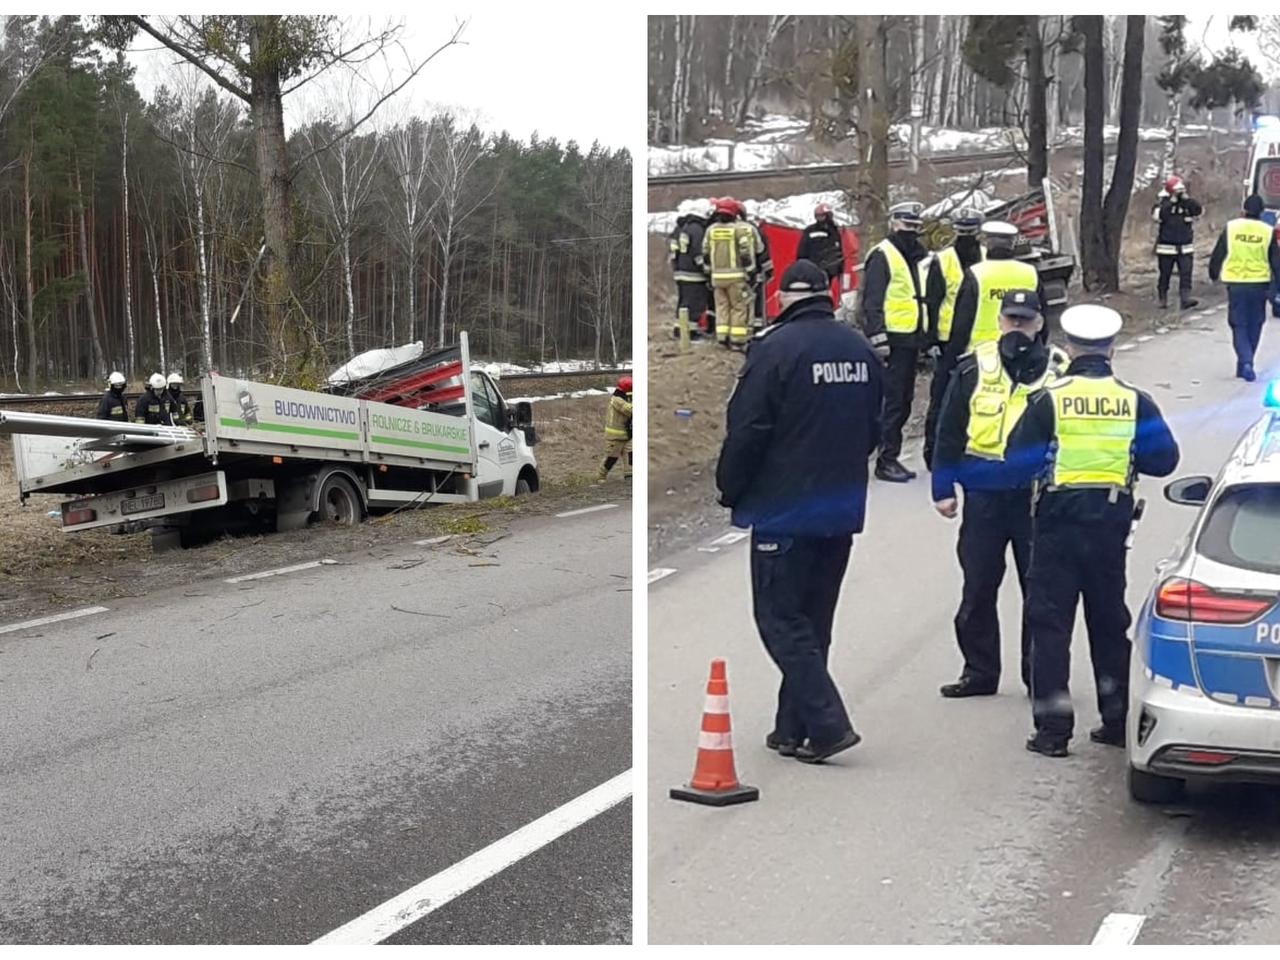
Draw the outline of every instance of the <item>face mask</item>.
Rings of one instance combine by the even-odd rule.
[[[1016,382],[1025,383],[1035,380],[1042,371],[1047,355],[1044,343],[1018,330],[1014,330],[1002,335],[998,344],[1000,354],[1010,375]]]

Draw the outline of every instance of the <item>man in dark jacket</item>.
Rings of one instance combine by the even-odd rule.
[[[1252,383],[1256,378],[1253,362],[1259,344],[1268,301],[1272,304],[1273,317],[1280,317],[1280,249],[1275,241],[1273,228],[1263,220],[1264,202],[1256,193],[1244,201],[1241,217],[1229,221],[1218,238],[1208,266],[1210,281],[1226,283],[1228,294],[1228,323],[1233,335],[1233,345],[1237,358],[1236,377]]]
[[[1074,723],[1069,686],[1071,641],[1078,602],[1082,595],[1101,724],[1089,733],[1092,741],[1121,747],[1125,743],[1131,646],[1127,633],[1131,620],[1125,601],[1127,543],[1134,514],[1134,490],[1139,475],[1165,477],[1178,466],[1178,446],[1152,397],[1113,376],[1110,357],[1123,320],[1115,310],[1091,303],[1070,308],[1060,318],[1071,362],[1065,374],[1033,395],[1009,438],[1007,460],[1034,480],[1032,554],[1028,576],[1027,617],[1032,636],[1031,692],[1035,733],[1027,740],[1026,749],[1052,757],[1066,757]]]
[[[907,482],[917,475],[899,462],[903,430],[912,409],[917,364],[921,350],[927,346],[927,319],[925,303],[928,252],[919,240],[923,206],[916,202],[903,202],[890,208],[889,236],[873,247],[864,264],[860,299],[863,330],[876,353],[886,361],[881,447],[875,470],[876,478],[892,482]]]
[[[731,508],[733,525],[752,528],[751,563],[754,616],[767,652],[783,674],[774,729],[765,741],[768,748],[813,764],[859,743],[840,695],[826,667],[835,610],[854,535],[863,529],[869,460],[879,441],[879,414],[882,397],[880,363],[865,337],[835,319],[824,270],[802,259],[787,268],[779,290],[785,308],[775,324],[755,335],[728,407],[727,430],[716,471],[720,504]]]
[[[1186,310],[1196,306],[1198,301],[1190,297],[1193,261],[1194,219],[1202,214],[1201,204],[1188,196],[1182,178],[1170,175],[1166,180],[1153,209],[1153,216],[1159,224],[1156,251],[1158,266],[1157,292],[1160,308],[1167,308],[1169,286],[1174,266],[1178,268],[1180,308]]]
[[[124,395],[126,379],[122,373],[116,371],[111,373],[108,379],[108,389],[101,398],[96,417],[97,419],[126,423],[130,421],[127,405],[127,401]]]
[[[142,395],[138,399],[135,405],[134,422],[138,424],[155,425],[164,425],[168,423],[165,398],[166,388],[166,380],[162,374],[154,373],[150,377]]]
[[[707,279],[702,266],[703,236],[712,209],[708,200],[686,200],[680,204],[676,225],[668,239],[670,262],[677,291],[677,320],[673,333],[678,339],[682,325],[686,326],[691,336],[696,337],[700,334],[699,321],[706,315],[709,298]],[[708,335],[714,337],[714,327],[708,326]]]
[[[836,223],[830,206],[821,202],[814,208],[815,221],[802,232],[795,258],[809,260],[822,268],[828,277],[829,284],[833,284],[844,274],[845,260],[840,228]],[[836,285],[833,299],[839,294]]]

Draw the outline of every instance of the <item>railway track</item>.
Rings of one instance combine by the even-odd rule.
[[[748,181],[782,177],[835,175],[855,170],[862,164],[855,162],[814,164],[740,171],[730,170],[704,171],[672,174],[650,175],[647,181],[651,187],[688,184]],[[922,161],[935,166],[947,166],[980,163],[995,163],[1020,159],[1023,155],[1018,151],[1010,149],[1001,151],[987,151],[963,154],[942,154],[935,156],[921,157]],[[889,168],[904,168],[909,166],[909,158],[899,157],[889,160]]]

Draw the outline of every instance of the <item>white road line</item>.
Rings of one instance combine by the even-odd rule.
[[[714,546],[728,546],[738,542],[748,537],[749,533],[742,531],[730,531],[709,542]]]
[[[1131,945],[1135,943],[1145,921],[1145,916],[1140,914],[1112,913],[1106,916],[1090,944],[1094,946],[1112,946]]]
[[[315,941],[316,944],[369,945],[379,943],[591,819],[607,811],[632,794],[632,770],[627,771],[613,778],[429,878]]]
[[[649,571],[647,582],[650,585],[658,581],[676,573],[676,569],[672,568],[656,568]]]
[[[337,564],[336,560],[326,558],[314,561],[251,574],[243,575],[225,579],[225,583],[232,584],[263,579],[320,567],[320,566]]]
[[[108,607],[94,606],[30,620],[18,623],[0,626],[0,635],[55,623],[79,618],[108,611]]]
[[[608,503],[554,514],[558,518],[565,518],[590,513],[602,511],[616,508],[619,505],[615,503]]]

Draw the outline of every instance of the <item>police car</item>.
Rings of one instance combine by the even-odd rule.
[[[1127,746],[1130,796],[1141,802],[1167,802],[1178,798],[1187,780],[1214,781],[1280,782],[1280,383],[1271,383],[1266,392],[1267,412],[1241,439],[1216,479],[1201,475],[1181,478],[1164,487],[1168,500],[1201,508],[1179,552],[1157,566],[1158,576],[1138,618],[1131,669]]]

